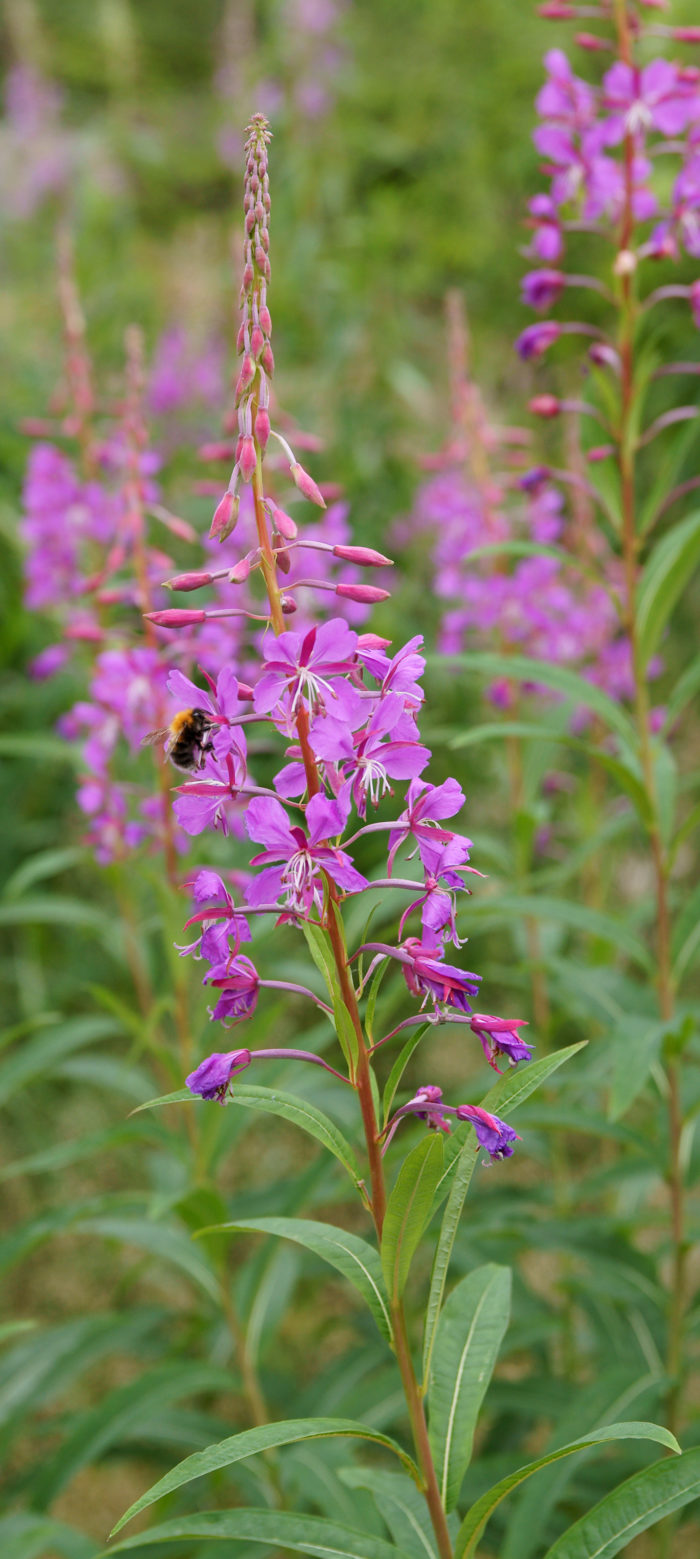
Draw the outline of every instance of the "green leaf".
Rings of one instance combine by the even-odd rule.
[[[644,668],[658,646],[665,626],[683,590],[700,562],[700,509],[676,525],[659,541],[646,562],[638,588],[637,602],[638,645]]]
[[[501,1480],[476,1501],[462,1523],[455,1546],[455,1559],[470,1559],[493,1511],[509,1493],[542,1468],[573,1454],[593,1446],[619,1440],[652,1440],[680,1454],[680,1448],[676,1439],[668,1430],[658,1425],[644,1422],[629,1422],[608,1425],[594,1431],[527,1464]],[[664,1463],[670,1466],[678,1464]]]
[[[694,658],[683,673],[669,695],[666,707],[666,715],[663,728],[666,733],[673,727],[686,706],[694,697],[700,687],[700,654]]]
[[[392,1303],[398,1302],[406,1283],[412,1259],[431,1215],[435,1192],[441,1176],[443,1157],[442,1140],[436,1135],[427,1135],[407,1156],[400,1170],[388,1201],[381,1246],[381,1262],[387,1288]]]
[[[402,1474],[362,1466],[344,1469],[340,1473],[341,1480],[351,1488],[365,1488],[374,1495],[378,1511],[389,1528],[393,1539],[401,1553],[413,1559],[437,1559],[435,1540],[424,1499],[410,1479]]]
[[[226,1101],[228,1108],[238,1106],[278,1116],[297,1125],[334,1155],[356,1183],[361,1175],[353,1149],[333,1121],[322,1111],[302,1098],[280,1090],[259,1085],[237,1084],[233,1097]],[[132,1114],[173,1104],[200,1102],[187,1088],[155,1098],[138,1106]]]
[[[47,894],[42,896],[0,904],[0,926],[12,926],[41,924],[89,931],[103,938],[114,937],[114,919],[94,903],[56,894]]]
[[[255,1085],[237,1084],[231,1103],[234,1108],[238,1106],[276,1115],[297,1125],[332,1153],[344,1167],[355,1183],[360,1179],[360,1171],[352,1148],[333,1121],[319,1109],[302,1098],[279,1090]]]
[[[630,1477],[564,1533],[548,1550],[545,1559],[609,1559],[627,1549],[633,1538],[700,1496],[700,1447],[681,1453],[677,1459],[660,1461]]]
[[[217,1226],[216,1232],[260,1232],[289,1239],[312,1251],[338,1270],[350,1281],[368,1305],[382,1334],[391,1345],[392,1341],[391,1321],[385,1293],[380,1259],[375,1249],[359,1237],[335,1226],[312,1220],[278,1217],[265,1217],[255,1220],[241,1220]]]
[[[442,1502],[447,1512],[455,1508],[464,1475],[470,1462],[477,1417],[495,1365],[510,1315],[511,1274],[509,1268],[490,1264],[478,1268],[461,1281],[449,1296],[439,1320],[432,1359],[428,1393],[429,1415],[429,1434]]]
[[[330,937],[326,931],[310,922],[303,921],[301,927],[314,962],[323,976],[333,1005],[336,1033],[349,1069],[354,1067],[358,1053],[358,1040],[352,1019],[344,1002],[335,964]],[[342,932],[342,921],[336,913],[336,921]],[[329,901],[329,912],[335,913],[335,906]]]
[[[478,1158],[478,1144],[471,1134],[463,1146],[452,1170],[450,1188],[432,1268],[431,1281],[424,1328],[423,1367],[423,1390],[427,1389],[432,1354],[440,1311],[442,1304],[451,1256],[461,1215],[472,1174]]]
[[[194,1538],[263,1543],[271,1549],[289,1549],[311,1555],[316,1559],[400,1559],[399,1551],[389,1543],[370,1533],[358,1532],[314,1515],[299,1515],[284,1511],[252,1508],[240,1508],[235,1510],[205,1512],[165,1522],[109,1547],[98,1555],[96,1559],[109,1559],[112,1554],[160,1542]]]
[[[220,1300],[220,1290],[216,1276],[201,1252],[192,1242],[191,1238],[177,1226],[138,1216],[109,1214],[104,1216],[77,1218],[69,1226],[71,1233],[91,1233],[145,1250],[151,1256],[174,1266],[192,1280],[217,1304]]]
[[[224,1468],[266,1450],[311,1439],[342,1437],[365,1439],[391,1450],[404,1464],[417,1481],[418,1473],[410,1457],[395,1441],[359,1422],[338,1418],[320,1418],[282,1421],[257,1427],[232,1436],[188,1457],[165,1475],[132,1505],[115,1526],[111,1535],[117,1532],[140,1511],[147,1508],[169,1492],[214,1471]],[[143,1533],[138,1540],[143,1541]]]
[[[85,847],[69,846],[47,849],[27,858],[5,883],[3,897],[8,900],[20,897],[26,890],[37,882],[62,873],[79,864],[88,857]]]
[[[476,652],[457,657],[445,657],[440,664],[447,667],[457,665],[468,673],[478,673],[494,677],[504,677],[514,681],[539,683],[562,693],[575,703],[591,710],[633,750],[636,746],[636,732],[632,721],[610,697],[583,677],[561,666],[527,657],[485,652]]]
[[[480,1105],[491,1113],[499,1113],[501,1108],[510,1114],[535,1091],[544,1084],[555,1071],[585,1047],[588,1041],[582,1041],[566,1047],[538,1060],[519,1065],[516,1069],[509,1069],[480,1101]]]
[[[700,884],[694,888],[677,919],[672,938],[672,956],[674,980],[680,982],[686,970],[693,959],[700,944]]]
[[[26,758],[35,763],[58,762],[79,769],[84,766],[83,754],[76,744],[59,738],[32,732],[14,734],[4,733],[0,736],[0,756]]]

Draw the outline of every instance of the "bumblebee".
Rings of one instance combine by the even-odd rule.
[[[198,707],[177,712],[169,726],[148,733],[142,740],[141,745],[148,746],[165,742],[165,753],[175,767],[187,773],[196,772],[203,767],[206,754],[212,747],[211,732],[216,724],[206,712]]]

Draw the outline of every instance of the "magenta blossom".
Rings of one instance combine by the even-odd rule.
[[[205,1059],[185,1080],[190,1092],[206,1100],[216,1099],[223,1104],[231,1080],[239,1072],[247,1068],[251,1061],[251,1053],[247,1050],[238,1050],[225,1053],[214,1053]]]
[[[431,998],[436,1007],[450,1008],[470,1015],[472,1010],[467,997],[477,995],[481,977],[476,974],[442,962],[442,950],[438,944],[422,944],[418,938],[410,937],[403,942],[398,956],[403,965],[404,978],[411,994],[424,997],[423,1004]]]
[[[467,1121],[473,1125],[480,1146],[486,1149],[493,1160],[509,1157],[513,1154],[512,1142],[520,1140],[517,1133],[505,1122],[478,1106],[463,1105],[456,1108],[456,1115],[459,1120]]]
[[[404,699],[399,693],[389,693],[376,703],[365,729],[352,736],[351,731],[340,719],[331,717],[314,722],[311,740],[315,754],[325,762],[337,764],[345,780],[349,781],[351,795],[360,816],[365,817],[368,797],[375,807],[383,795],[390,790],[389,778],[404,780],[418,775],[430,759],[430,751],[417,740],[417,732],[411,715],[406,714]]]
[[[462,788],[455,779],[449,778],[440,785],[435,786],[419,778],[415,778],[410,781],[406,795],[406,807],[397,820],[396,828],[391,830],[388,863],[390,874],[395,856],[401,844],[411,837],[415,838],[422,859],[422,848],[425,843],[433,844],[436,840],[446,842],[453,837],[451,831],[442,829],[438,826],[440,821],[453,816],[463,808],[465,798]],[[468,847],[472,841],[465,841]]]
[[[286,904],[308,916],[314,904],[320,909],[322,902],[322,872],[329,876],[343,892],[354,893],[366,887],[368,882],[355,868],[347,852],[324,841],[341,834],[347,820],[348,807],[338,799],[330,799],[319,793],[310,798],[305,810],[309,833],[297,825],[292,826],[281,803],[273,798],[255,797],[249,804],[245,818],[246,827],[251,839],[267,847],[250,864],[266,867],[248,887],[245,896],[252,907],[276,902],[282,894]]]
[[[498,1056],[505,1055],[510,1066],[514,1066],[521,1060],[530,1061],[532,1056],[532,1049],[520,1036],[518,1031],[521,1026],[527,1026],[524,1019],[507,1020],[483,1014],[474,1013],[470,1019],[470,1028],[480,1039],[486,1060],[495,1070],[499,1071],[496,1061]]]
[[[272,632],[266,633],[263,646],[264,672],[254,691],[254,708],[259,713],[270,713],[289,691],[293,712],[302,704],[313,710],[326,707],[326,699],[335,701],[337,712],[343,716],[342,685],[330,680],[348,672],[352,668],[357,646],[357,636],[341,618],[334,618],[318,627],[311,627],[304,636],[291,630],[276,637]]]
[[[685,130],[697,110],[696,85],[685,80],[677,66],[659,57],[641,70],[620,61],[616,62],[606,74],[603,83],[604,104],[611,112],[606,125],[606,140],[608,145],[620,144],[626,134],[640,136],[653,128],[666,136],[677,136]]]
[[[456,891],[466,891],[463,876],[464,871],[476,872],[466,864],[469,858],[467,841],[454,835],[445,842],[424,843],[421,853],[425,870],[425,892],[405,911],[400,923],[399,936],[402,932],[404,922],[413,909],[420,907],[424,934],[429,937],[441,937],[446,935],[458,948],[461,944],[456,925]]]

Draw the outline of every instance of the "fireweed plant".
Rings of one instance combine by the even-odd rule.
[[[696,404],[668,404],[667,385],[698,375],[698,364],[692,360],[693,331],[700,323],[698,281],[658,280],[655,270],[700,256],[700,69],[652,55],[659,39],[676,44],[700,42],[700,30],[659,21],[648,13],[667,7],[616,4],[584,12],[600,24],[600,32],[578,36],[578,43],[604,66],[596,84],[576,75],[563,51],[553,49],[545,59],[547,78],[536,102],[540,121],[534,136],[549,187],[530,201],[531,254],[540,264],[523,278],[523,299],[543,317],[571,295],[595,302],[590,314],[571,320],[543,318],[523,331],[516,345],[523,360],[539,362],[565,337],[586,342],[586,395],[575,407],[594,432],[587,438],[588,488],[601,529],[618,553],[622,578],[607,581],[628,650],[625,682],[616,695],[633,710],[621,729],[619,705],[598,709],[618,761],[617,780],[635,807],[648,839],[654,882],[653,932],[658,1020],[651,1063],[661,1056],[664,1069],[656,1074],[668,1115],[669,1238],[667,1348],[669,1425],[678,1428],[685,1369],[684,1340],[688,1295],[685,1169],[692,1128],[692,1098],[683,1087],[682,1060],[695,1024],[678,1004],[678,990],[693,957],[697,900],[675,917],[672,872],[681,846],[697,822],[697,807],[678,826],[676,767],[671,740],[699,681],[695,660],[668,693],[667,709],[651,710],[648,684],[669,615],[697,561],[700,515],[686,506],[700,479],[684,471],[698,413]],[[658,320],[661,310],[687,308],[691,361],[664,361]],[[545,391],[531,401],[532,410],[547,420],[567,419],[567,398]],[[565,259],[577,242],[605,277],[567,271]],[[577,7],[546,5],[541,11],[553,19],[583,16]]]
[[[170,1491],[255,1454],[313,1439],[349,1437],[373,1443],[399,1462],[400,1471],[353,1469],[374,1493],[393,1543],[325,1517],[277,1508],[219,1510],[164,1523],[111,1549],[184,1538],[253,1538],[277,1546],[386,1559],[397,1553],[472,1554],[490,1515],[505,1494],[549,1461],[606,1440],[643,1437],[679,1450],[670,1432],[647,1423],[609,1424],[521,1468],[481,1495],[460,1526],[455,1519],[479,1412],[509,1317],[509,1269],[490,1264],[471,1271],[447,1294],[450,1259],[468,1186],[478,1160],[511,1162],[518,1137],[507,1116],[579,1046],[534,1061],[521,1021],[474,1011],[481,978],[458,962],[457,897],[467,891],[471,842],[453,826],[465,799],[454,778],[434,786],[425,776],[431,754],[419,736],[424,662],[418,638],[396,648],[369,630],[358,633],[340,616],[298,632],[286,567],[290,555],[303,558],[299,585],[314,590],[315,532],[301,533],[272,496],[263,473],[268,441],[278,440],[297,489],[316,506],[323,503],[318,487],[271,424],[268,125],[258,114],[249,126],[245,170],[245,247],[237,387],[238,433],[233,474],[214,516],[213,533],[224,542],[234,531],[242,491],[252,489],[258,544],[228,574],[262,582],[269,625],[261,637],[256,673],[242,690],[234,663],[222,666],[206,704],[215,734],[200,771],[180,788],[205,825],[225,834],[240,816],[254,851],[241,891],[232,892],[218,873],[206,867],[192,876],[193,909],[184,954],[202,959],[214,1003],[210,1016],[227,1030],[250,1021],[269,990],[307,1001],[310,1013],[331,1025],[339,1046],[331,1061],[311,1050],[274,1046],[221,1048],[205,1056],[188,1076],[186,1091],[152,1104],[205,1100],[208,1109],[254,1107],[297,1123],[338,1160],[374,1229],[373,1242],[332,1223],[274,1216],[240,1218],[205,1234],[257,1232],[281,1236],[322,1257],[354,1285],[395,1357],[412,1434],[412,1450],[360,1420],[308,1418],[270,1423],[239,1433],[185,1459],[131,1506],[117,1528]],[[499,1079],[478,1103],[446,1100],[438,1083],[423,1083],[397,1105],[404,1069],[424,1034],[451,1028],[477,1041]],[[332,1119],[298,1096],[248,1081],[268,1059],[324,1069],[340,1091],[353,1090],[364,1139],[363,1160]],[[270,977],[255,962],[258,916],[300,932],[310,956],[308,985]],[[422,1368],[417,1371],[403,1296],[420,1239],[444,1202],[424,1319]],[[636,1501],[636,1531],[655,1521],[662,1487],[665,1510],[679,1505],[674,1458],[636,1476],[611,1498]],[[417,1010],[384,1033],[381,983],[390,965],[397,965]],[[271,786],[258,783],[247,762],[251,730],[285,747]],[[382,874],[368,881],[354,857],[368,835],[383,836],[388,851]],[[368,930],[374,901],[400,899],[395,937],[381,941]],[[150,615],[157,624],[187,630],[206,618],[207,608],[174,608]],[[336,596],[372,605],[388,593],[373,584],[335,585]],[[389,561],[374,549],[347,547],[353,563],[382,570]],[[412,1122],[424,1130],[394,1173],[394,1155]],[[201,701],[198,686],[174,680],[171,693]],[[209,570],[185,580],[188,591],[209,583]],[[382,1093],[375,1067],[393,1057]]]

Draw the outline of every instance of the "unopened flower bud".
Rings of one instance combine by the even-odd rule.
[[[209,534],[209,539],[216,539],[222,542],[231,534],[237,522],[240,499],[228,489],[215,510]]]
[[[687,43],[700,43],[700,26],[674,26],[671,30],[671,36],[675,41],[679,41]]]
[[[251,481],[257,465],[257,455],[254,441],[252,435],[246,435],[241,442],[241,447],[239,459],[242,479],[247,482]]]
[[[590,447],[586,452],[586,460],[591,463],[600,462],[615,453],[615,447],[611,444]]]
[[[177,609],[173,608],[144,614],[146,619],[158,626],[172,628],[188,627],[200,624],[206,620],[207,614],[204,609]]]
[[[231,583],[237,584],[244,583],[249,577],[251,570],[251,564],[250,560],[247,556],[240,559],[231,569],[228,577]]]
[[[297,604],[294,599],[294,598],[288,595],[282,595],[280,598],[280,605],[282,612],[285,616],[291,616],[297,611]]]
[[[236,399],[238,400],[252,384],[254,380],[256,371],[256,365],[250,353],[246,353],[244,357],[238,376],[235,388]]]
[[[274,356],[269,342],[266,342],[260,358],[261,365],[268,377],[272,379],[274,372]]]
[[[245,338],[247,321],[245,319],[241,324],[238,331],[236,342],[236,351],[237,355],[241,355],[243,353],[245,346]]]
[[[248,291],[252,287],[254,279],[254,271],[251,263],[247,263],[244,269],[242,281],[242,292]]]
[[[322,509],[327,508],[319,488],[300,463],[295,461],[290,468],[290,473],[296,486],[303,495]]]
[[[569,4],[563,3],[563,0],[546,0],[546,3],[542,4],[537,7],[537,13],[545,19],[556,20],[567,20],[572,19],[576,16],[576,11],[575,7]]]
[[[260,325],[256,324],[253,329],[251,336],[251,351],[256,361],[260,356],[263,350],[265,342],[264,334]]]
[[[166,588],[183,592],[192,591],[212,583],[214,576],[209,572],[190,572],[174,576],[163,583]]]
[[[261,304],[259,311],[260,324],[266,336],[271,335],[272,325],[270,312],[266,304]]]
[[[382,567],[387,566],[393,566],[393,561],[373,548],[355,545],[344,545],[338,544],[333,546],[333,554],[342,560],[364,566]]]
[[[245,214],[245,230],[247,234],[251,234],[255,225],[256,219],[253,208],[249,208]]]
[[[298,532],[297,526],[293,519],[284,511],[275,504],[270,504],[270,510],[272,522],[276,529],[286,540],[291,541],[296,539]]]
[[[611,46],[607,40],[597,35],[587,32],[580,32],[575,35],[575,43],[580,47],[590,52],[602,52],[609,51]]]
[[[696,327],[700,330],[700,280],[697,280],[690,285],[690,295],[691,309]]]
[[[283,550],[278,550],[279,545],[282,541],[281,537],[273,535],[272,542],[276,552],[276,560],[278,568],[283,574],[289,574],[291,567],[291,560],[287,551]]]
[[[618,252],[615,260],[613,269],[616,276],[621,277],[627,277],[633,274],[637,266],[637,258],[635,252],[629,249],[623,249]]]
[[[561,409],[561,401],[555,396],[548,393],[543,393],[532,398],[529,402],[529,409],[532,414],[547,419],[555,418],[559,413]]]
[[[621,365],[619,354],[613,347],[603,342],[594,342],[588,349],[589,360],[596,366],[604,366],[612,368],[615,372],[619,372]]]
[[[335,589],[336,595],[341,598],[351,600],[363,604],[376,604],[389,598],[390,592],[371,585],[359,584],[338,584]]]
[[[264,450],[268,442],[270,434],[270,418],[267,408],[259,406],[256,412],[254,425],[255,437],[261,449]]]

